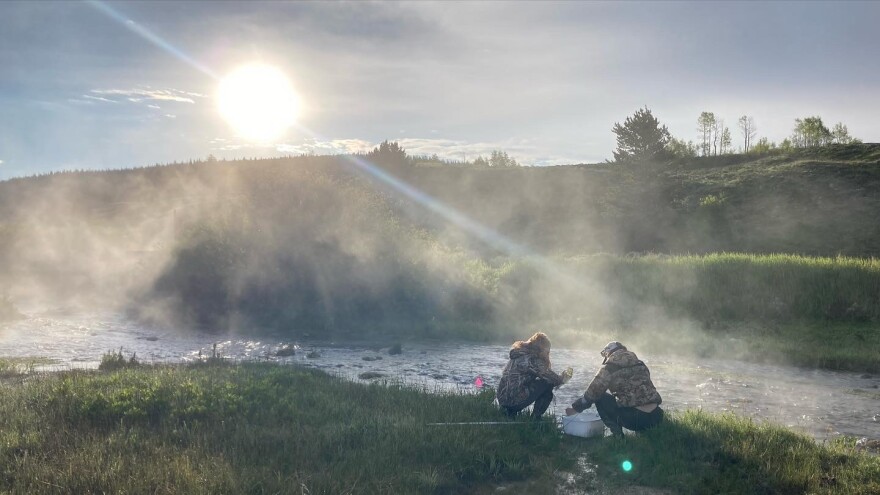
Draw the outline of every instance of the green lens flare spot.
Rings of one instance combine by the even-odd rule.
[[[628,472],[632,470],[633,465],[632,464],[629,460],[624,460],[621,465],[622,469],[624,472]]]

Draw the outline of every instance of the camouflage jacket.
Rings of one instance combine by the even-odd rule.
[[[599,371],[583,395],[583,399],[576,402],[581,406],[588,407],[601,397],[607,389],[614,397],[620,407],[635,407],[650,404],[660,404],[662,399],[652,382],[648,368],[634,353],[626,350],[621,350],[611,354],[608,358],[606,363]]]
[[[531,352],[526,348],[515,348],[510,350],[510,359],[505,367],[498,385],[496,396],[500,406],[514,408],[525,407],[533,400],[532,393],[539,379],[556,386],[563,384],[562,378],[550,369],[550,363]]]

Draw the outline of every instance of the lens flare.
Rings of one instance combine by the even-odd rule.
[[[629,472],[631,471],[633,467],[632,463],[628,460],[626,460],[622,462],[621,467],[624,472]]]
[[[209,68],[191,57],[185,52],[150,30],[102,1],[96,0],[87,0],[87,3],[99,11],[118,22],[126,28],[137,34],[149,42],[214,79],[218,79],[217,74]]]

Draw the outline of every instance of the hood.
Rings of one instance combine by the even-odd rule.
[[[514,343],[509,352],[510,359],[514,359],[521,356],[533,353],[533,351],[527,343],[523,341],[518,341]]]
[[[636,365],[639,361],[635,353],[627,350],[618,350],[610,355],[607,360],[607,364],[613,364],[622,368],[629,367]]]
[[[537,357],[546,362],[549,368],[549,355],[551,344],[547,335],[542,332],[537,332],[525,341],[516,341],[512,346],[510,352],[511,359],[520,357],[526,354]]]

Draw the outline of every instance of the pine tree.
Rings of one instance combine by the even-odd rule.
[[[612,129],[617,136],[617,148],[613,153],[616,162],[636,161],[647,161],[664,158],[666,154],[665,149],[671,137],[666,126],[660,126],[659,121],[654,117],[649,109],[645,107],[626,119],[623,125],[615,123]]]

